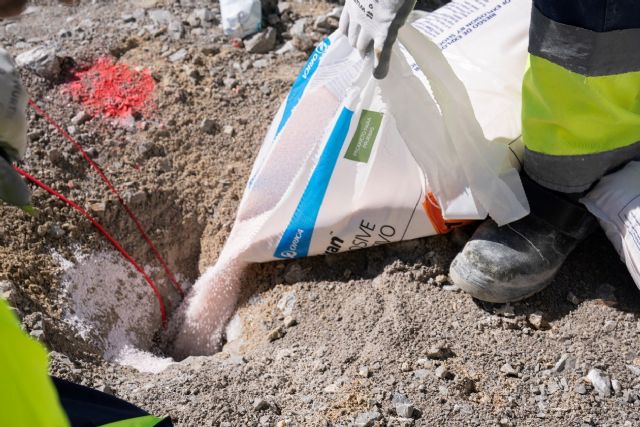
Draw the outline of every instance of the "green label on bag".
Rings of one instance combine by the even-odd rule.
[[[357,128],[345,155],[345,158],[354,161],[367,163],[370,157],[371,151],[377,136],[383,117],[383,113],[366,110],[363,110],[360,117]]]

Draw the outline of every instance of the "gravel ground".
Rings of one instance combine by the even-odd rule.
[[[34,191],[34,205],[41,211],[37,219],[0,205],[0,290],[23,320],[24,327],[51,350],[51,373],[125,398],[156,414],[170,415],[178,426],[445,426],[640,426],[640,294],[603,233],[596,233],[576,250],[549,289],[526,301],[511,305],[483,305],[450,286],[446,274],[450,262],[472,231],[473,226],[445,236],[422,239],[353,253],[253,266],[245,293],[223,351],[211,357],[191,357],[179,363],[164,359],[162,334],[153,295],[84,219],[39,189]],[[60,66],[43,78],[24,68],[21,73],[32,98],[69,129],[114,181],[186,287],[215,259],[230,229],[246,181],[266,129],[311,48],[338,22],[326,17],[337,4],[317,0],[283,2],[264,5],[278,37],[265,53],[251,53],[238,41],[224,37],[216,22],[220,20],[218,2],[140,0],[81,3],[73,8],[37,2],[21,19],[0,22],[1,43],[16,55],[40,46],[52,46]],[[89,209],[136,257],[149,266],[173,308],[179,301],[116,200],[75,151],[51,126],[30,110],[30,149],[22,167]],[[157,85],[152,109],[125,124],[83,116],[83,108],[65,89],[71,71],[109,54],[121,63],[150,68]],[[141,314],[140,331],[125,324],[127,343],[158,356],[150,359],[168,368],[158,373],[140,372],[109,355],[113,329],[134,303]],[[86,331],[70,320],[80,307],[100,295],[113,303]],[[79,287],[89,289],[79,301],[72,292]]]

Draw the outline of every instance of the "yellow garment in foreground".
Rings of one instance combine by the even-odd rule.
[[[48,375],[48,363],[47,352],[42,345],[26,335],[21,329],[18,321],[4,300],[0,299],[0,425],[15,427],[68,427],[69,423],[59,402],[55,388]]]
[[[524,79],[523,90],[523,141],[529,150],[539,153],[557,156],[586,155],[606,152],[640,142],[640,71],[607,76],[587,77],[570,71],[561,66],[531,54],[529,60],[529,67]]]

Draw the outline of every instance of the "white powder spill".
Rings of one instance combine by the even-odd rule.
[[[159,357],[146,350],[152,348],[154,334],[161,329],[161,317],[158,303],[152,291],[140,274],[117,253],[112,251],[105,251],[87,254],[76,251],[74,263],[57,253],[52,254],[62,270],[62,286],[68,306],[64,314],[64,320],[73,326],[82,338],[95,345],[102,351],[105,360],[133,367],[144,372],[160,372],[172,363],[172,359]]]
[[[240,316],[237,312],[229,322],[225,331],[226,340],[229,342],[234,341],[241,338],[243,333],[243,323]]]

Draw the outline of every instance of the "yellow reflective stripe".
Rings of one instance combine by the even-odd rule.
[[[160,418],[150,415],[118,421],[113,423],[106,424],[100,427],[152,427],[156,425],[161,422],[164,418]]]
[[[530,54],[530,65],[525,75],[523,86],[523,140],[528,149],[540,153],[554,155],[578,155],[599,153],[627,146],[640,141],[640,72],[634,72],[607,76],[587,77],[570,71],[545,59]]]
[[[69,423],[60,405],[55,388],[48,375],[48,366],[47,353],[44,347],[26,335],[21,329],[19,323],[4,300],[0,299],[0,426],[23,427],[44,426],[57,427],[67,427]]]

